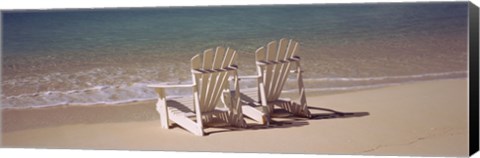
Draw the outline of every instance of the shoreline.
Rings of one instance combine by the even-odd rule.
[[[73,106],[66,106],[24,109],[2,109],[2,147],[101,149],[140,150],[208,151],[227,152],[249,152],[323,154],[349,154],[427,156],[468,156],[467,93],[467,79],[447,79],[443,80],[422,81],[393,86],[323,95],[308,92],[307,99],[315,118],[311,119],[297,118],[279,114],[279,118],[274,118],[275,122],[269,129],[248,120],[250,127],[246,129],[206,128],[208,135],[204,137],[197,137],[176,126],[169,130],[162,129],[158,121],[158,114],[155,110],[155,100],[117,105]],[[279,146],[274,144],[286,143],[290,144]],[[339,115],[331,112],[340,112],[345,115]]]
[[[455,75],[467,75],[467,71],[453,71],[449,72],[431,73],[400,76],[386,76],[376,77],[352,78],[340,77],[312,79],[313,78],[305,78],[304,82],[307,86],[307,94],[326,95],[341,93],[346,93],[356,91],[360,91],[386,87],[420,82],[437,80],[460,79],[467,78],[464,76],[452,76]],[[105,89],[117,88],[121,91],[107,91],[113,94],[118,93],[127,92],[133,88],[142,88],[140,89],[151,91],[152,98],[146,97],[124,99],[105,101],[99,100],[91,102],[80,102],[58,101],[55,103],[35,105],[25,105],[17,107],[9,105],[0,105],[0,109],[30,109],[54,107],[67,106],[90,106],[107,105],[114,106],[142,102],[148,102],[156,99],[156,95],[151,88],[146,88],[147,83],[134,83],[129,86],[118,88],[119,86],[108,85],[100,86],[96,86],[84,89],[63,91],[47,91],[9,96],[1,97],[5,100],[3,104],[12,98],[33,97],[39,97],[37,98],[22,98],[28,100],[34,100],[38,99],[42,100],[57,99],[59,98],[48,98],[48,96],[53,95],[57,96],[61,94],[66,95],[77,93],[80,95],[87,95],[82,98],[95,97]],[[295,93],[298,91],[296,87],[291,85],[286,85],[285,89],[283,93]],[[316,85],[321,84],[327,84],[322,82],[327,82],[329,84],[339,84],[336,86],[318,87],[308,87],[308,85],[312,85],[314,81]],[[169,95],[178,97],[191,95],[190,91],[182,91],[181,94],[171,94]],[[442,76],[445,78],[428,78],[431,77],[437,77]],[[364,83],[362,84],[350,84],[355,82]],[[249,87],[243,89],[250,89],[255,87]],[[396,81],[395,79],[406,79]],[[166,82],[163,84],[168,84],[172,82]],[[383,81],[391,79],[393,81]],[[70,96],[73,97],[81,97],[79,96]],[[416,79],[414,80],[406,80],[408,79]],[[342,84],[346,84],[342,86],[338,86]],[[136,91],[130,91],[131,92],[136,93]],[[22,105],[21,102],[17,105]]]

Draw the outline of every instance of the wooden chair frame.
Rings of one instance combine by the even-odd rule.
[[[256,79],[258,83],[258,88],[255,96],[251,94],[247,94],[244,96],[251,96],[256,101],[248,101],[242,100],[244,114],[248,117],[264,124],[269,124],[270,116],[273,111],[275,106],[278,106],[296,115],[304,117],[311,117],[311,113],[308,109],[304,84],[302,75],[303,71],[300,64],[301,58],[296,54],[298,49],[298,42],[283,38],[278,41],[273,41],[257,49],[255,53],[256,63],[257,75],[253,76],[239,76],[240,80],[249,79]],[[294,101],[288,98],[280,98],[283,88],[288,79],[288,74],[295,74],[297,82],[299,99]],[[256,106],[262,106],[261,110],[254,108]]]
[[[218,47],[215,49],[209,49],[204,51],[204,53],[198,54],[191,59],[191,68],[193,84],[185,85],[171,85],[153,84],[148,86],[154,88],[158,96],[158,100],[156,104],[156,109],[160,116],[160,122],[162,127],[166,129],[170,128],[170,123],[175,123],[196,135],[200,136],[204,136],[204,125],[210,122],[216,118],[220,119],[231,125],[239,127],[246,127],[246,123],[243,117],[242,109],[240,105],[238,78],[236,59],[236,51],[230,48]],[[193,98],[188,97],[183,99],[167,99],[165,90],[169,88],[192,88]],[[222,107],[216,107],[220,99],[224,106]],[[230,82],[233,82],[234,90],[230,90]]]

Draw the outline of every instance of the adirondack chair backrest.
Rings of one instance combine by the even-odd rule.
[[[193,79],[193,82],[196,83],[198,94],[197,98],[200,106],[199,107],[201,112],[209,112],[214,110],[219,101],[222,96],[222,93],[230,88],[229,77],[232,76],[235,82],[238,82],[237,77],[237,66],[235,65],[236,59],[236,51],[232,49],[228,48],[220,47],[215,48],[217,49],[210,49],[206,50],[202,53],[195,56],[191,59],[191,67]]]
[[[267,44],[267,46],[261,47],[256,50],[256,56],[257,66],[262,75],[265,88],[265,92],[267,101],[273,101],[277,100],[280,96],[281,92],[288,77],[288,74],[291,68],[292,62],[297,61],[299,58],[295,56],[298,48],[298,42],[290,40],[284,38],[277,41],[273,41]]]

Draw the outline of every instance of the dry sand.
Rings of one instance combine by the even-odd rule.
[[[338,154],[397,155],[438,156],[468,156],[468,124],[467,79],[454,79],[411,83],[403,85],[360,91],[328,95],[308,95],[308,102],[315,117],[311,119],[298,118],[280,114],[271,127],[265,128],[250,121],[250,129],[206,128],[208,135],[203,137],[195,136],[178,127],[167,130],[161,128],[153,102],[143,102],[114,106],[76,106],[15,110],[11,109],[2,111],[3,122],[2,137],[2,147],[43,148],[117,149],[130,150],[159,150],[243,152],[292,153]]]

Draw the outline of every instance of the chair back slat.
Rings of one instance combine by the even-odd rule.
[[[265,47],[261,46],[263,47],[258,48],[256,51],[255,55],[256,61],[262,61],[266,59],[265,56]]]
[[[222,62],[221,68],[226,67],[233,64],[230,62],[233,62],[232,59],[233,61],[232,57],[233,59],[233,54],[235,50],[228,48],[227,48],[226,52],[225,50],[224,58]]]
[[[269,60],[276,60],[277,52],[277,41],[272,41],[268,43],[267,46],[266,59]]]
[[[288,49],[287,50],[287,54],[285,60],[289,59],[287,58],[292,58],[295,54],[297,48],[298,42],[296,42],[292,40],[290,40],[288,45],[289,45]]]
[[[256,55],[257,65],[261,67],[261,71],[263,79],[265,86],[265,92],[267,101],[272,101],[277,100],[280,96],[282,90],[288,78],[288,74],[291,68],[291,60],[295,55],[297,51],[298,47],[298,42],[284,38],[283,38],[278,41],[269,42],[266,47],[266,51],[263,46],[256,50]]]
[[[203,56],[203,69],[212,69],[213,67],[213,65],[214,51],[213,49],[208,49],[204,51]]]
[[[210,112],[214,110],[219,101],[222,96],[222,92],[229,88],[229,84],[228,79],[231,74],[231,71],[236,71],[236,65],[234,64],[236,60],[236,51],[232,49],[228,48],[220,47],[215,48],[217,49],[206,49],[203,53],[193,57],[191,61],[192,61],[192,73],[194,77],[194,80],[197,84],[200,108],[201,112]]]
[[[283,81],[283,77],[287,75],[288,72],[285,70],[287,67],[285,63],[281,63],[277,64],[274,64],[273,67],[271,89],[270,89],[272,94],[274,94],[275,95],[270,95],[270,99],[275,99],[276,95],[281,93],[281,89],[284,87],[280,87],[280,85]],[[288,41],[287,39],[283,38],[279,40],[277,49],[277,53],[276,62],[284,60],[287,53]]]
[[[232,66],[236,64],[236,62],[237,54],[235,50],[231,49],[229,49],[228,54],[228,56],[229,58],[225,60],[226,66]]]
[[[215,51],[213,62],[213,67],[211,68],[216,69],[222,68],[222,67],[224,60],[225,48],[223,47],[217,47]]]
[[[281,76],[279,76],[279,79],[276,87],[278,88],[273,95],[272,98],[279,98],[281,93],[281,91],[283,88],[285,83],[286,83],[291,66],[292,65],[291,62],[283,62],[282,64],[281,62],[282,68],[280,71],[282,72]],[[288,40],[288,43],[286,39],[282,39],[287,47],[286,47],[285,51],[284,55],[285,54],[284,58],[281,59],[284,61],[288,61],[288,59],[290,59],[295,52],[296,48],[296,45],[292,45],[292,43],[298,43],[291,40]]]
[[[268,83],[266,84],[265,85],[265,93],[267,94],[271,93],[272,86],[271,83],[273,75],[273,65],[266,65],[264,75],[264,83]],[[277,43],[276,41],[272,41],[267,44],[266,57],[266,61],[272,61],[276,60],[277,54]]]
[[[202,60],[200,54],[195,55],[193,58],[192,56],[191,63],[191,68],[194,69],[201,69],[202,65]]]
[[[278,47],[277,56],[276,60],[278,61],[279,60],[284,60],[286,55],[287,55],[287,50],[286,52],[288,45],[288,40],[284,38],[282,38],[278,43]]]

